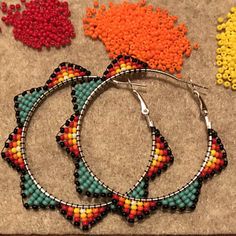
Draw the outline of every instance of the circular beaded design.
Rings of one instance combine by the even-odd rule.
[[[54,71],[50,78],[44,86],[39,88],[29,90],[15,97],[15,105],[17,121],[17,126],[6,142],[1,154],[3,159],[7,161],[11,166],[21,173],[21,183],[22,195],[24,206],[28,209],[32,208],[36,210],[40,208],[59,209],[60,213],[76,226],[80,226],[81,229],[87,230],[99,221],[111,210],[119,213],[126,218],[128,222],[133,223],[136,219],[141,220],[152,211],[160,207],[164,209],[178,210],[182,211],[186,209],[194,209],[196,205],[202,184],[202,179],[207,179],[215,174],[220,172],[227,164],[227,157],[226,152],[220,138],[214,130],[208,127],[208,146],[206,156],[199,170],[191,181],[176,191],[161,197],[149,198],[142,192],[143,188],[147,190],[147,180],[156,176],[161,170],[166,168],[173,160],[172,154],[165,140],[158,130],[154,126],[151,130],[153,138],[153,144],[150,164],[141,178],[135,186],[128,192],[124,194],[112,190],[93,174],[84,159],[82,151],[79,145],[79,130],[81,119],[86,107],[101,87],[123,74],[142,72],[150,72],[166,74],[160,71],[148,69],[145,64],[136,59],[126,56],[120,56],[110,64],[102,77],[90,76],[90,72],[79,66],[68,63],[63,63],[57,68]],[[76,179],[76,184],[79,192],[84,191],[97,198],[96,194],[110,198],[109,202],[103,204],[89,205],[76,204],[61,200],[50,194],[37,182],[30,170],[25,151],[25,144],[28,124],[35,110],[48,95],[67,84],[71,84],[74,107],[75,112],[60,130],[60,132],[57,136],[57,142],[75,159],[76,170],[74,174]],[[81,89],[81,95],[77,92],[78,83],[82,81],[87,83],[93,81],[93,87],[87,94],[86,89]],[[130,70],[123,66],[120,70],[115,68],[129,61]],[[82,102],[77,98],[82,98]],[[85,180],[85,176],[89,181]]]

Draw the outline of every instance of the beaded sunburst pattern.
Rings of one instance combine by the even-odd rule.
[[[3,159],[7,161],[11,167],[15,168],[21,175],[21,193],[25,208],[37,210],[41,208],[46,209],[58,209],[59,212],[74,225],[84,230],[89,229],[111,211],[119,213],[130,223],[140,220],[158,208],[168,209],[171,211],[178,210],[182,211],[195,209],[203,180],[209,178],[215,174],[220,172],[227,164],[227,157],[226,152],[222,143],[216,132],[211,127],[210,122],[207,123],[208,137],[208,146],[205,158],[199,170],[188,183],[174,192],[160,197],[152,198],[148,198],[148,183],[150,179],[153,179],[169,166],[173,161],[173,155],[165,139],[155,127],[151,127],[152,143],[152,151],[148,166],[141,177],[135,185],[125,193],[119,193],[108,186],[97,177],[90,168],[85,160],[80,142],[80,131],[81,121],[86,108],[95,95],[99,93],[101,88],[107,84],[113,79],[118,79],[123,74],[129,74],[147,72],[159,73],[164,74],[160,71],[148,69],[146,64],[134,58],[127,56],[119,56],[117,59],[113,60],[104,73],[102,77],[91,76],[89,71],[80,66],[68,63],[63,63],[57,68],[54,71],[44,86],[26,91],[18,95],[14,98],[17,122],[17,126],[9,136],[1,153]],[[72,100],[75,112],[65,123],[56,137],[56,139],[60,146],[66,150],[74,160],[76,168],[74,173],[76,186],[77,191],[91,197],[106,197],[107,202],[102,204],[94,204],[86,205],[78,203],[72,203],[58,198],[46,191],[37,181],[29,167],[25,147],[27,131],[30,120],[38,106],[52,93],[67,85],[72,85]]]

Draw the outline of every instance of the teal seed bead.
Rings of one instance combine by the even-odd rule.
[[[186,196],[190,191],[188,190],[190,189],[185,189],[184,192]]]
[[[190,198],[192,201],[196,199],[196,196],[195,195],[191,195]]]
[[[86,183],[83,183],[84,188],[88,189],[87,188],[90,186]]]
[[[25,176],[24,174],[24,179],[27,180],[31,179],[30,178],[30,177],[27,173]]]
[[[173,202],[175,200],[171,197],[170,197],[166,200],[169,202]]]
[[[190,198],[189,200],[188,198],[184,200],[184,203],[187,204],[190,202]]]
[[[28,189],[29,193],[31,193],[31,195],[34,191],[31,187]]]
[[[138,194],[136,191],[132,191],[134,192],[131,192],[131,196],[135,196],[134,197]]]
[[[89,189],[88,187],[88,191],[92,193],[94,192],[94,189],[90,187]]]
[[[169,201],[169,206],[175,206],[175,202],[171,201],[170,203]]]
[[[45,207],[46,206],[48,205],[48,202],[44,200],[42,203]]]
[[[23,193],[27,196],[29,196],[30,192],[28,190],[24,190]]]
[[[37,190],[36,188],[35,193],[39,195],[40,194],[40,190],[38,188]]]
[[[176,200],[176,204],[178,205],[182,203],[181,199],[177,199],[179,200]]]
[[[185,207],[185,204],[184,203],[180,203],[178,206],[181,208]]]
[[[176,195],[172,198],[176,201],[179,200],[179,196],[177,195]]]
[[[164,205],[168,205],[168,201],[166,200],[162,200],[162,204]]]
[[[196,187],[193,185],[191,185],[191,187],[190,185],[188,189],[191,191]]]
[[[39,206],[40,203],[36,200],[35,200],[33,204],[37,206]]]
[[[184,192],[182,190],[179,194],[180,197],[184,196]]]
[[[51,206],[55,206],[56,204],[56,202],[52,200],[51,199],[50,204]]]
[[[101,194],[101,190],[97,188],[94,190],[94,192],[99,194],[100,192]]]
[[[82,191],[86,189],[85,188],[83,185],[80,185],[80,188]]]
[[[197,181],[196,181],[193,183],[194,187],[198,187],[199,186],[199,182]]]
[[[40,198],[41,196],[44,200],[45,197],[45,194],[44,193],[40,193]]]
[[[30,200],[28,200],[27,203],[31,206],[32,206],[34,201]]]
[[[188,208],[189,207],[193,206],[193,202],[189,201],[191,202],[187,203]]]
[[[183,200],[187,199],[187,197],[188,196],[184,195],[180,198]]]
[[[195,194],[197,191],[198,190],[194,188],[191,192],[193,193],[191,194]]]
[[[43,199],[42,197],[38,197],[37,200],[39,203],[42,203]]]

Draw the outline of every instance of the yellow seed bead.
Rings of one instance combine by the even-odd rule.
[[[80,218],[86,218],[87,217],[86,213],[82,213],[80,216],[82,217]]]
[[[162,156],[158,156],[158,160],[157,158],[158,161],[162,161]]]
[[[217,19],[218,23],[223,23],[224,19],[223,17],[220,17]]]
[[[228,88],[232,85],[231,84],[229,81],[225,81],[224,83],[224,87],[227,88]]]
[[[155,160],[154,161],[153,159],[152,164],[154,167],[157,163],[157,161]]]
[[[77,142],[77,140],[75,139],[72,140],[73,145],[75,145]]]
[[[221,55],[217,55],[216,58],[216,60],[221,60],[222,58],[222,56]]]
[[[217,28],[218,31],[221,31],[223,29],[222,25],[218,25]]]
[[[128,65],[126,68],[129,70],[130,69],[132,69],[132,67]]]
[[[79,213],[79,208],[74,208],[74,213],[77,214]]]
[[[216,78],[218,79],[222,79],[222,74],[218,73],[217,72]]]
[[[223,65],[222,64],[222,61],[220,60],[215,63],[219,66]]]
[[[155,152],[157,155],[161,152],[160,151],[159,149],[156,149]]]
[[[122,70],[118,69],[117,68],[116,73],[120,73],[121,71]]]
[[[72,138],[72,134],[70,132],[68,135],[69,140],[70,139]]]
[[[121,64],[120,67],[122,68],[126,68],[126,64]]]
[[[74,76],[74,74],[69,74],[69,78],[73,78]]]
[[[68,74],[69,73],[65,72],[64,71],[63,76],[68,76]]]
[[[236,91],[236,83],[231,86],[231,87],[233,91]]]
[[[210,167],[212,163],[209,161],[208,161],[206,165],[209,167]]]
[[[236,79],[232,79],[231,83],[232,81],[232,84],[236,84]]]
[[[78,130],[74,127],[73,129],[72,127],[72,133],[76,133],[77,131]]]
[[[59,78],[58,81],[61,82],[65,79],[63,78]]]
[[[217,160],[217,158],[214,157],[212,161],[214,164]]]
[[[143,202],[138,202],[137,205],[139,206],[143,206]]]
[[[92,209],[86,209],[86,213],[89,214],[92,212]]]
[[[136,210],[137,208],[137,206],[136,205],[132,205],[131,208],[131,210]]]
[[[218,68],[218,71],[221,75],[224,71],[223,67],[219,67],[221,68]]]
[[[16,153],[17,152],[16,148],[13,148],[11,149],[12,153]]]
[[[130,204],[132,202],[128,199],[126,199],[125,202],[125,204]]]
[[[214,156],[215,156],[216,152],[215,150],[211,150],[211,155]]]
[[[223,79],[226,79],[224,80],[228,79],[228,74],[224,73],[223,75]]]
[[[22,155],[21,154],[21,152],[17,152],[17,156],[19,159]]]
[[[224,83],[223,79],[217,79],[216,83],[219,85],[223,84]]]

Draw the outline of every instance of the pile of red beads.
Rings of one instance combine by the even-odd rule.
[[[145,0],[142,0],[137,3],[133,3],[126,1],[119,3],[110,2],[108,8],[104,5],[99,6],[97,1],[94,2],[94,8],[87,8],[85,16],[83,20],[84,31],[85,35],[95,39],[101,40],[105,46],[110,58],[114,58],[120,54],[133,56],[147,63],[152,68],[156,68],[163,71],[167,71],[180,77],[184,58],[185,57],[190,57],[192,49],[198,49],[198,44],[194,43],[192,48],[190,41],[186,36],[188,30],[185,24],[177,24],[177,17],[169,14],[167,10],[154,7],[154,6],[146,4]]]
[[[13,30],[14,38],[20,41],[24,44],[35,49],[41,49],[44,45],[47,49],[53,47],[60,48],[61,46],[65,46],[71,43],[71,39],[75,37],[75,33],[73,23],[69,20],[70,12],[68,4],[66,1],[52,0],[32,0],[28,2],[21,0],[21,4],[12,4],[8,6],[6,2],[2,2],[0,5],[2,13],[6,15],[2,17],[2,21],[7,25],[13,26]],[[23,4],[25,9],[21,10]]]

